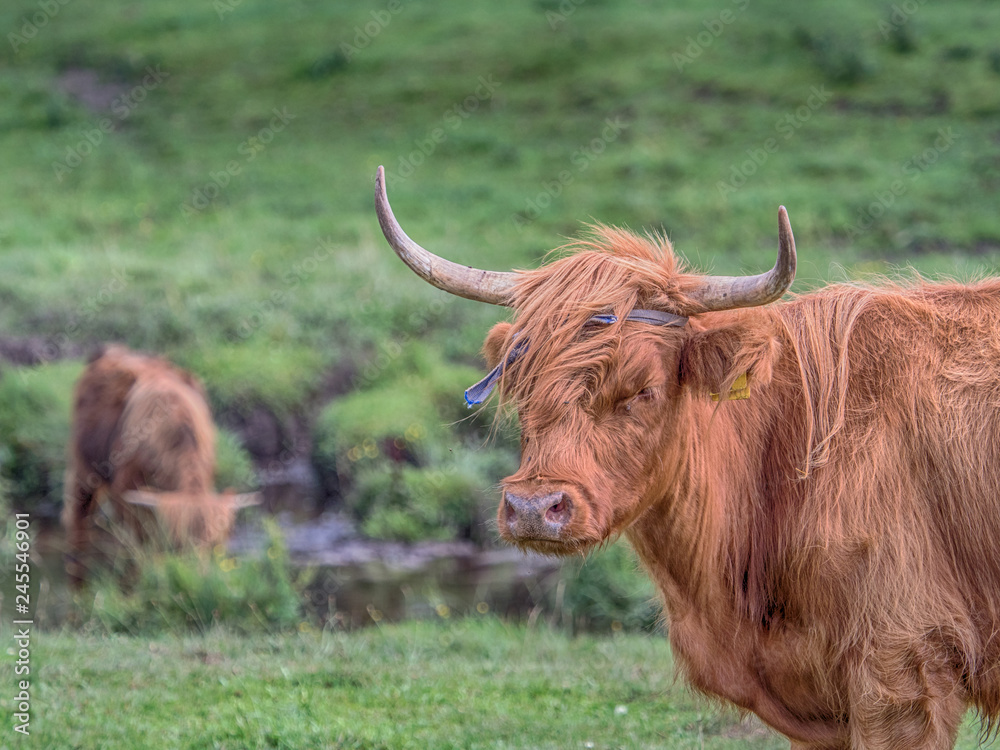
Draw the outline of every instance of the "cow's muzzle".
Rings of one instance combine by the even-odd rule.
[[[509,536],[516,542],[545,541],[557,541],[561,539],[563,530],[571,519],[573,512],[573,504],[568,494],[561,491],[524,497],[508,490],[504,492],[500,522]]]

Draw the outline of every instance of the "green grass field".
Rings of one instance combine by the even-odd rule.
[[[19,368],[12,354],[0,363],[0,488],[17,508],[51,516],[59,508],[71,386],[89,349],[109,339],[168,356],[202,376],[226,433],[219,484],[253,485],[248,458],[236,435],[251,416],[266,414],[280,427],[278,454],[308,458],[370,533],[396,538],[488,536],[492,484],[516,463],[516,445],[507,434],[489,440],[489,412],[467,421],[461,391],[483,372],[477,349],[502,310],[446,296],[413,277],[384,244],[371,206],[375,169],[385,164],[394,212],[413,239],[456,261],[502,270],[534,266],[591,220],[667,233],[696,268],[727,274],[761,271],[774,260],[777,205],[787,205],[799,248],[798,292],[825,282],[908,270],[963,279],[997,273],[1000,266],[1000,4],[977,0],[950,3],[744,0],[658,4],[604,0],[496,2],[172,0],[157,3],[6,0],[0,9],[0,353],[30,347],[40,364]],[[673,684],[666,644],[657,638],[576,639],[477,621],[437,628],[416,623],[352,634],[152,640],[50,632],[37,640],[37,747],[590,747],[781,747]],[[402,445],[415,467],[400,473],[384,445]],[[976,747],[974,726],[960,747]],[[4,729],[0,746],[18,747]]]
[[[441,623],[415,622],[360,631],[237,637],[218,630],[202,637],[101,637],[56,633],[38,636],[32,657],[34,702],[30,744],[12,738],[6,725],[0,735],[0,747],[276,750],[335,748],[367,750],[512,748],[517,750],[585,748],[610,749],[688,749],[787,748],[787,742],[756,722],[696,696],[675,679],[669,650],[662,636],[568,637],[546,629],[507,625],[489,616]],[[977,748],[977,726],[970,720],[964,727],[958,748]]]

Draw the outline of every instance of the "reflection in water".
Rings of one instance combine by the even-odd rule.
[[[303,606],[324,625],[352,628],[411,618],[446,618],[477,612],[481,614],[489,612],[515,619],[535,619],[560,583],[559,561],[504,548],[483,550],[468,542],[427,542],[413,545],[361,539],[348,519],[335,514],[325,514],[317,519],[297,520],[286,514],[278,517],[293,564],[307,570]],[[72,613],[72,597],[63,568],[63,533],[57,526],[37,531],[32,546],[32,578],[37,626],[58,628]],[[228,551],[235,555],[262,555],[268,540],[258,521],[243,522],[236,530]],[[8,602],[10,593],[5,584],[3,595]]]
[[[325,514],[306,523],[296,523],[288,515],[280,518],[291,558],[296,564],[312,569],[312,579],[306,589],[306,607],[322,621],[350,628],[410,618],[443,618],[475,612],[491,612],[518,619],[536,614],[559,582],[559,561],[506,548],[483,550],[468,542],[428,542],[409,544],[360,539],[350,521],[337,514]],[[244,528],[234,539],[230,550],[245,552],[260,548],[265,539],[261,532]]]
[[[454,615],[493,612],[503,616],[518,619],[538,613],[558,581],[558,568],[550,561],[527,560],[520,553],[508,551],[471,553],[428,558],[418,567],[400,568],[382,560],[357,565],[316,567],[314,578],[307,589],[308,605],[319,617],[320,621],[355,627],[382,621],[397,621],[409,618],[447,618]]]

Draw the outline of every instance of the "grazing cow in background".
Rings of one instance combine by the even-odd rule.
[[[162,359],[138,354],[119,346],[112,346],[91,360],[75,387],[72,426],[62,519],[68,538],[67,571],[76,584],[85,579],[86,557],[90,553],[93,514],[103,495],[109,503],[108,511],[141,542],[146,541],[155,529],[161,529],[171,544],[209,547],[227,540],[237,509],[260,501],[257,495],[216,494],[214,490],[215,450],[215,428],[202,386],[193,376]]]
[[[409,240],[392,215],[380,167],[375,191],[381,229],[402,260],[428,282],[463,297],[514,307],[515,319],[493,327],[483,349],[493,373],[466,394],[471,403],[481,401],[496,382],[504,400],[517,406],[521,431],[521,468],[503,481],[498,521],[500,537],[524,549],[573,556],[624,533],[662,594],[673,651],[689,683],[754,713],[801,748],[951,748],[965,709],[975,707],[990,731],[1000,714],[1000,279],[968,284],[836,285],[772,305],[793,281],[796,251],[786,212],[779,209],[779,256],[772,271],[753,277],[709,277],[684,270],[668,242],[602,226],[572,254],[537,269],[516,273],[481,271],[440,259]]]

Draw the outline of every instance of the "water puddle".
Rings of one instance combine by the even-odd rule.
[[[288,513],[275,517],[285,537],[292,564],[305,572],[304,608],[320,622],[347,629],[413,618],[447,618],[464,614],[492,612],[513,619],[535,618],[560,582],[560,561],[507,548],[483,549],[467,542],[427,542],[412,544],[363,539],[348,518],[331,512],[314,519],[299,519]],[[59,627],[72,613],[72,596],[63,568],[63,533],[57,526],[39,532],[33,542],[33,588],[36,592],[35,622],[42,627]],[[269,540],[258,521],[239,524],[229,545],[229,553],[238,556],[263,554]]]

